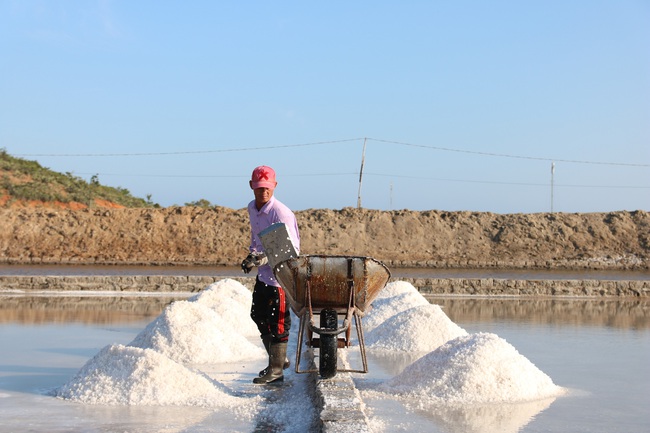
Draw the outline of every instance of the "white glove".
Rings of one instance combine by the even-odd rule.
[[[264,253],[250,253],[242,262],[241,266],[244,273],[248,274],[253,267],[258,267],[268,263],[268,259]]]

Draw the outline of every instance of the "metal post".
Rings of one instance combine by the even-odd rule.
[[[551,169],[551,215],[554,211],[554,180],[555,164],[556,163],[552,162]]]
[[[364,138],[364,143],[363,147],[361,164],[360,171],[359,181],[358,196],[357,206],[360,210],[361,206],[361,195],[362,181],[363,171],[365,160],[365,155],[367,138]]]

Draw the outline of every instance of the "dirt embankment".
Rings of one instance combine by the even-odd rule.
[[[346,208],[341,210],[315,209],[296,212],[301,234],[302,254],[355,255],[371,256],[393,266],[539,268],[650,269],[650,215],[647,211],[576,214],[499,214],[474,212],[414,211],[386,211]],[[237,265],[246,254],[249,237],[248,217],[245,209],[173,207],[162,209],[98,209],[0,208],[0,262],[7,263],[182,264]]]

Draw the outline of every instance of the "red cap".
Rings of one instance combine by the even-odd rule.
[[[254,169],[252,174],[251,181],[251,186],[253,189],[260,188],[265,188],[274,189],[277,184],[275,177],[275,171],[271,167],[265,166],[259,166]]]

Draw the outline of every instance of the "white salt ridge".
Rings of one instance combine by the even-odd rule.
[[[117,345],[109,345],[104,348],[83,367],[71,381],[56,391],[56,396],[76,401],[91,404],[124,405],[185,405],[230,408],[240,407],[243,412],[243,404],[257,404],[256,399],[247,399],[231,396],[220,390],[218,384],[153,350]]]
[[[252,301],[252,292],[243,285],[234,279],[224,279],[209,285],[209,286],[198,294],[188,299],[189,302],[195,302],[210,308],[216,312],[223,320],[231,325],[241,334],[248,337],[259,336],[259,332],[255,324],[250,318],[250,312]]]
[[[395,393],[424,402],[447,403],[514,403],[537,400],[558,396],[564,393],[564,389],[554,384],[551,379],[503,339],[494,334],[486,333],[477,333],[456,338],[418,360],[406,368],[403,372],[381,386],[384,391]]]
[[[428,353],[450,340],[463,335],[467,335],[466,331],[454,323],[447,317],[439,306],[428,303],[409,308],[390,317],[367,334],[365,340],[367,348],[374,351],[403,351]]]

